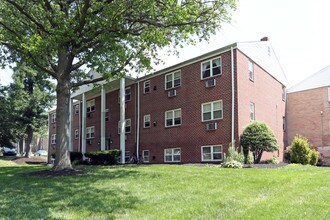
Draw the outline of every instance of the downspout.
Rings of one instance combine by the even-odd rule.
[[[137,134],[136,139],[136,154],[137,154],[136,156],[139,161],[140,156],[139,158],[139,144],[140,128],[140,92],[139,79],[137,79],[137,123],[136,136]]]
[[[232,121],[231,128],[231,142],[233,146],[234,144],[234,132],[235,126],[234,122],[235,114],[235,99],[234,101],[235,96],[234,73],[234,54],[233,47],[231,47],[231,74],[232,98],[232,118],[231,123]]]

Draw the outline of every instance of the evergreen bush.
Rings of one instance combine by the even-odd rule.
[[[120,151],[118,150],[105,150],[101,151],[91,151],[87,153],[84,155],[90,159],[90,163],[94,165],[113,165],[117,163],[117,159],[120,155]]]

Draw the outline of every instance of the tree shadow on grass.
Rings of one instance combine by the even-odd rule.
[[[41,170],[42,166],[17,166],[12,167],[2,167],[0,170],[0,188],[4,189],[0,199],[0,215],[2,219],[91,219],[111,219],[118,215],[129,212],[139,201],[138,197],[121,187],[112,183],[113,180],[118,179],[123,182],[132,176],[139,175],[139,171],[127,169],[115,169],[110,172],[105,169],[100,171],[81,176],[61,177],[32,177],[24,175],[21,173]]]

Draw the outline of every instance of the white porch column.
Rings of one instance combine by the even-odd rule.
[[[86,153],[86,97],[84,92],[82,95],[82,119],[81,124],[82,122],[81,131],[81,140],[82,152],[83,154]]]
[[[69,152],[71,152],[73,151],[72,142],[72,100],[70,97],[69,106],[69,150],[68,148]]]
[[[124,164],[125,164],[125,79],[123,76],[120,81],[120,91],[119,89],[120,97],[120,136],[120,141],[121,159],[121,163]]]
[[[105,122],[106,106],[106,97],[105,90],[102,84],[101,89],[101,150],[105,150]]]

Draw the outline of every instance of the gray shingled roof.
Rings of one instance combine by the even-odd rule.
[[[307,78],[299,83],[291,87],[288,91],[289,93],[301,91],[306,90],[323,87],[328,86],[330,86],[330,65],[312,75]]]

